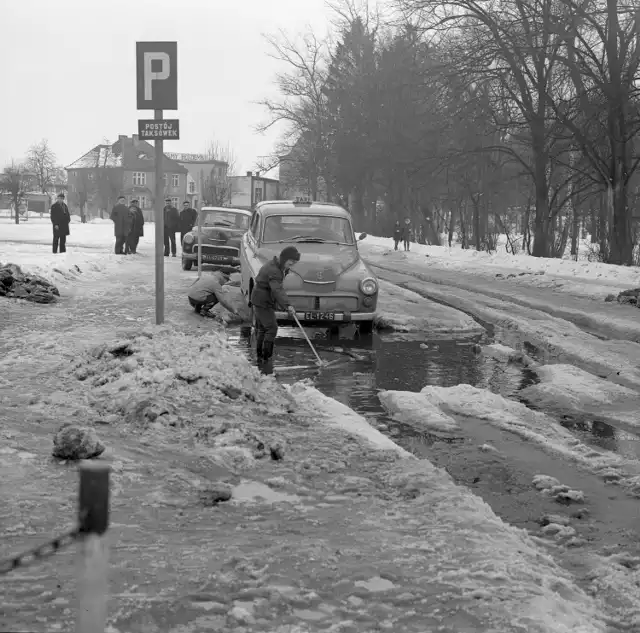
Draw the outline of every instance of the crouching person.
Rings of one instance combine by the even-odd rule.
[[[273,355],[274,344],[278,330],[276,314],[277,305],[295,315],[295,310],[283,288],[284,279],[292,266],[300,260],[300,254],[295,247],[290,246],[283,249],[279,257],[275,257],[261,268],[256,277],[250,300],[253,307],[256,325],[257,361],[268,361]]]
[[[222,289],[219,277],[214,275],[204,275],[195,281],[188,291],[188,301],[195,311],[203,315],[203,316],[219,302],[217,295]]]

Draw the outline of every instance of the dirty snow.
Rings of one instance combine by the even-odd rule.
[[[484,332],[483,328],[465,313],[429,300],[411,291],[397,286],[384,280],[380,280],[380,295],[377,312],[376,322],[379,327],[387,327],[399,332],[458,333],[475,333]]]
[[[558,412],[569,413],[590,413],[602,417],[613,418],[634,426],[640,426],[640,417],[638,413],[640,406],[640,392],[633,390],[593,375],[574,366],[563,364],[537,366],[534,370],[540,380],[539,384],[531,385],[520,392],[520,396],[533,405]]]
[[[436,407],[443,416],[459,425],[472,424],[477,418],[537,444],[547,452],[558,455],[578,464],[608,481],[614,481],[633,492],[640,492],[640,464],[607,451],[598,451],[584,444],[546,414],[528,409],[524,404],[510,400],[487,390],[462,384],[451,387],[426,386],[418,393],[394,391],[382,391],[379,395],[381,403],[398,420],[419,428],[428,427],[429,414],[420,416],[420,404],[427,413]]]

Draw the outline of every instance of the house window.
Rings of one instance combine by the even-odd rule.
[[[136,186],[145,186],[146,184],[146,173],[144,172],[133,172],[133,185]]]
[[[147,198],[147,196],[140,196],[139,199],[140,203],[140,207],[141,209],[145,209],[148,208],[149,204],[149,202]]]
[[[96,180],[95,179],[96,176],[94,172],[88,172],[87,176],[88,180],[92,182]]]
[[[194,194],[195,192],[195,182],[191,181],[190,183],[189,181],[189,192],[190,194]]]
[[[179,202],[179,198],[177,197],[172,197],[171,200],[171,204],[175,207],[177,207]]]
[[[179,174],[172,174],[172,187],[175,188],[179,187]]]
[[[255,188],[254,202],[257,203],[261,202],[263,193],[262,188],[256,187],[258,188]]]

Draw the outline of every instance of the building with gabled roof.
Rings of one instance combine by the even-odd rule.
[[[121,134],[114,143],[105,143],[97,145],[81,157],[66,167],[69,204],[72,209],[84,209],[87,216],[96,215],[106,217],[119,196],[124,195],[128,203],[135,198],[139,201],[147,222],[152,220],[155,188],[155,147],[149,143],[139,139],[137,134],[130,137]],[[164,183],[162,196],[171,198],[174,205],[179,208],[183,201],[187,199],[187,186],[188,170],[164,153],[163,158]]]

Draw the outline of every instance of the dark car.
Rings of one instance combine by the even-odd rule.
[[[239,250],[242,237],[249,227],[251,212],[241,209],[221,207],[203,207],[199,212],[199,221],[201,228],[202,263],[227,272],[238,270],[240,266]],[[193,230],[184,235],[182,246],[182,266],[184,270],[191,270],[194,264],[198,263],[198,224]]]

